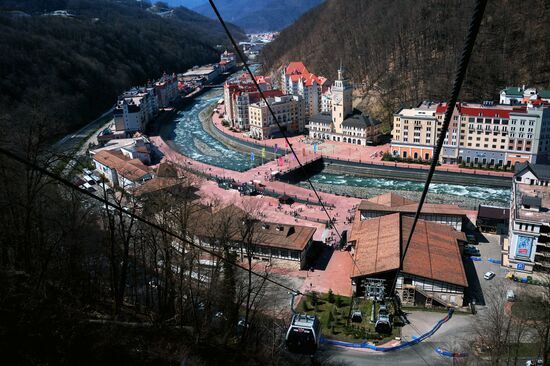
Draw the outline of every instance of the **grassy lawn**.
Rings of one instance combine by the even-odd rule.
[[[400,335],[400,328],[394,326],[391,334],[379,334],[375,332],[375,324],[370,322],[371,310],[373,305],[373,301],[361,299],[357,306],[357,310],[361,310],[363,315],[363,321],[360,323],[354,323],[348,321],[350,316],[351,298],[349,297],[334,295],[333,299],[328,294],[319,294],[316,307],[315,307],[313,296],[303,297],[298,306],[298,311],[304,313],[311,315],[316,315],[320,321],[323,335],[332,339],[350,342],[358,342],[369,341],[375,343],[382,343],[391,340]],[[379,308],[376,304],[375,314]]]

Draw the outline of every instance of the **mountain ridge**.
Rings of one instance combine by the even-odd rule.
[[[302,61],[314,72],[334,79],[341,59],[348,74],[355,82],[357,95],[366,96],[361,104],[370,108],[387,122],[400,106],[413,105],[424,99],[441,100],[448,97],[473,8],[473,0],[450,2],[431,0],[412,5],[405,0],[390,0],[386,2],[365,2],[358,0],[327,0],[281,32],[278,38],[263,49],[262,58],[266,69],[273,71],[290,61]],[[461,99],[482,101],[495,98],[499,90],[511,84],[526,84],[549,88],[550,67],[546,61],[550,56],[546,41],[550,36],[550,11],[542,0],[519,4],[506,0],[496,0],[488,4],[461,94]]]
[[[224,19],[237,25],[243,28],[248,32],[257,31],[278,31],[290,25],[301,15],[325,0],[218,0],[214,2]],[[210,5],[208,2],[192,9],[208,17],[215,18],[215,15]]]
[[[56,8],[65,9],[77,16],[71,18],[39,15],[21,18],[0,17],[0,30],[3,35],[0,39],[0,68],[1,72],[0,87],[3,91],[0,96],[1,118],[8,120],[28,115],[32,109],[38,109],[61,133],[74,129],[97,116],[114,104],[118,95],[129,88],[159,77],[165,72],[181,72],[192,66],[215,62],[228,44],[225,33],[217,22],[184,8],[175,9],[172,17],[165,18],[152,14],[141,8],[133,1],[126,0],[117,2],[102,0],[57,1]],[[241,39],[245,36],[238,28],[229,25],[236,37]],[[28,1],[24,4],[33,5],[41,1]]]

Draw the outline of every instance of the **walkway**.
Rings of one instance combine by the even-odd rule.
[[[273,161],[245,172],[237,172],[199,162],[182,155],[171,148],[158,136],[154,136],[149,139],[164,156],[161,161],[169,161],[178,165],[189,171],[207,176],[233,179],[238,183],[244,183],[257,180],[268,189],[280,195],[284,194],[306,201],[317,202],[315,195],[309,189],[277,181],[271,181],[270,172],[278,169],[277,162]],[[317,224],[316,240],[320,240],[324,226],[317,223],[327,221],[327,216],[320,206],[297,203],[290,206],[286,205],[279,206],[277,198],[258,196],[254,197],[242,196],[235,190],[226,190],[219,188],[215,182],[210,181],[201,184],[200,192],[203,198],[214,199],[228,203],[234,203],[246,209],[254,209],[262,212],[266,220],[278,220],[282,223],[300,223],[309,222],[309,226],[313,223]],[[349,228],[350,224],[349,219],[353,216],[354,208],[362,201],[357,198],[337,196],[332,194],[319,192],[320,196],[323,202],[327,204],[330,216],[336,219],[335,227],[341,233]]]
[[[416,169],[429,170],[429,165],[382,161],[382,157],[385,152],[389,152],[390,148],[390,144],[386,144],[377,146],[357,146],[346,143],[333,141],[326,141],[317,145],[317,155],[328,158],[333,159],[356,162],[369,165],[374,165],[398,167],[410,169]],[[276,144],[281,150],[285,149],[288,150],[284,138],[277,138],[259,141],[251,138],[242,132],[231,131],[221,123],[222,119],[218,114],[214,113],[212,117],[212,121],[214,126],[224,133],[247,142],[256,144],[260,146],[274,147]],[[484,170],[460,168],[458,165],[448,164],[443,164],[437,167],[437,171],[468,174],[474,174],[490,176],[513,177],[513,172],[488,171]],[[314,149],[313,144],[309,143],[304,136],[294,136],[289,138],[290,143],[299,156],[314,156]],[[217,107],[223,113],[223,104]]]

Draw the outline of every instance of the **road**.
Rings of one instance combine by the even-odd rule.
[[[77,131],[66,136],[57,142],[54,146],[56,148],[63,151],[69,151],[80,145],[81,141],[85,138],[89,136],[93,132],[98,130],[106,123],[105,119],[108,115],[113,114],[114,106],[96,119],[81,128]]]
[[[104,128],[111,122],[111,118],[107,118],[113,113],[114,107],[113,107],[105,112],[99,117],[86,125],[77,131],[66,136],[54,144],[54,148],[61,153],[66,154],[68,159],[70,156],[70,158],[63,170],[63,175],[69,174],[76,162],[75,158],[78,156],[83,154],[86,150],[90,141],[96,141],[96,132]],[[86,142],[82,140],[87,139]],[[77,149],[78,147],[78,151],[74,151]]]

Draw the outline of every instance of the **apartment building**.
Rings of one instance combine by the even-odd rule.
[[[321,98],[321,111],[319,112],[324,113],[331,112],[332,108],[332,94],[330,86],[326,91],[322,93]]]
[[[249,117],[248,108],[250,104],[258,102],[261,98],[256,86],[249,76],[245,74],[235,81],[228,81],[224,83],[224,102],[225,110],[224,119],[230,123],[231,127],[244,131],[249,130]],[[271,78],[262,76],[255,76],[257,84],[266,97],[271,97],[284,95],[281,90],[272,90]]]
[[[547,160],[550,153],[550,109],[543,105],[528,104],[524,106],[494,105],[489,101],[482,104],[466,103],[457,103],[450,122],[449,129],[445,137],[440,159],[442,163],[469,163],[493,166],[512,165],[525,161],[533,163]],[[391,149],[393,155],[418,160],[431,160],[447,107],[446,103],[424,102],[414,108],[403,108],[394,115]]]
[[[512,191],[509,228],[509,238],[503,245],[503,266],[519,271],[532,272],[550,272],[550,166],[534,164],[527,162],[516,165]]]
[[[330,104],[327,100],[327,105],[323,107],[323,111],[330,105],[330,110],[313,115],[308,118],[309,137],[313,138],[343,142],[364,146],[378,142],[380,134],[380,130],[381,122],[372,118],[371,117],[352,107],[352,86],[348,79],[344,78],[343,69],[338,69],[338,78],[331,87],[330,98]]]
[[[322,95],[328,86],[327,79],[309,72],[305,65],[301,62],[290,62],[287,67],[282,70],[281,86],[284,94],[299,95],[304,100],[305,106],[305,115],[306,119],[320,112]]]
[[[279,123],[284,131],[290,134],[303,133],[305,124],[304,111],[305,107],[303,99],[299,96],[295,95],[281,95],[283,96],[269,97],[267,100]],[[261,139],[268,139],[274,137],[280,137],[282,133],[279,128],[269,110],[265,102],[262,100],[249,106],[250,134],[251,137]]]
[[[175,100],[178,95],[178,80],[176,74],[164,74],[160,79],[153,84],[155,92],[158,102],[158,108],[165,108],[169,107],[171,103]]]
[[[158,101],[153,88],[140,87],[142,88],[133,88],[119,96],[118,100],[113,113],[115,127],[116,131],[124,131],[126,135],[130,135],[138,131],[144,131],[148,122],[152,120],[158,111]]]

